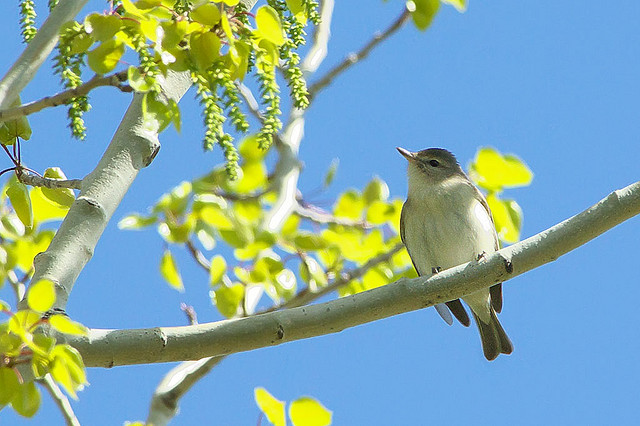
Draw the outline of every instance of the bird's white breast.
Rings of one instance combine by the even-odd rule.
[[[439,267],[445,269],[476,259],[478,255],[484,252],[489,253],[495,251],[495,237],[493,224],[488,212],[476,197],[475,191],[471,186],[456,179],[452,179],[438,191],[428,190],[411,194],[418,196],[410,198],[404,218],[405,239],[407,247],[421,275],[430,275],[432,268]]]

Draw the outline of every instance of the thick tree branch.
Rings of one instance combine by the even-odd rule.
[[[455,299],[499,282],[503,282],[530,270],[550,262],[591,240],[620,223],[640,213],[640,181],[613,193],[583,212],[523,241],[491,254],[479,262],[475,261],[446,270],[430,278],[402,279],[392,284],[325,303],[295,308],[249,317],[192,326],[128,330],[91,330],[87,337],[69,336],[68,341],[80,351],[87,366],[109,367],[123,365],[198,359],[207,356],[220,356],[337,332],[358,325]]]
[[[33,77],[55,46],[58,40],[59,31],[62,25],[76,16],[89,0],[61,0],[51,13],[18,59],[12,66],[0,82],[0,110],[6,109],[14,100]]]
[[[52,96],[48,96],[39,100],[24,104],[17,107],[0,110],[0,121],[4,121],[16,118],[22,116],[26,116],[40,111],[46,108],[59,106],[65,104],[73,98],[86,95],[95,88],[103,86],[112,86],[117,87],[124,91],[132,91],[132,89],[125,90],[122,85],[127,79],[127,71],[122,71],[106,76],[96,75],[85,83],[77,87],[60,92]]]
[[[93,254],[94,249],[108,222],[140,170],[149,165],[160,147],[157,132],[147,128],[143,124],[141,103],[143,95],[135,95],[121,123],[104,155],[94,170],[83,180],[81,193],[74,202],[47,250],[37,255],[34,261],[35,271],[32,283],[44,278],[51,280],[56,286],[56,298],[55,307],[64,309],[69,295],[78,276]],[[188,73],[176,73],[170,72],[166,80],[161,82],[164,94],[177,102],[191,85]],[[26,308],[24,300],[19,307]]]

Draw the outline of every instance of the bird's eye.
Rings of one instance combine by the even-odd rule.
[[[429,162],[430,166],[435,167],[437,167],[441,164],[436,160],[430,160]]]

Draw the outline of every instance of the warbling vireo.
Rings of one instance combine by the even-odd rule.
[[[400,223],[401,238],[407,249],[418,275],[430,276],[438,272],[479,258],[483,254],[499,250],[498,239],[490,210],[485,198],[463,171],[453,154],[446,150],[437,148],[426,149],[418,152],[411,152],[402,148],[396,148],[408,161],[408,197],[403,206]],[[501,353],[510,354],[513,350],[512,344],[498,320],[496,313],[502,310],[502,294],[501,283],[468,295],[462,298],[471,309],[479,330],[485,357],[491,361]],[[438,312],[449,325],[453,323],[451,313],[465,326],[470,326],[470,320],[460,299],[435,306]]]

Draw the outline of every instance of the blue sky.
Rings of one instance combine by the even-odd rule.
[[[465,166],[479,147],[490,145],[523,158],[536,175],[531,186],[508,191],[505,195],[517,199],[524,211],[523,237],[531,236],[585,209],[612,191],[639,180],[640,138],[640,56],[640,3],[628,0],[605,6],[596,2],[496,2],[471,1],[464,15],[444,5],[431,28],[423,34],[410,24],[333,83],[311,106],[300,154],[305,166],[300,185],[303,192],[314,190],[334,157],[341,161],[332,189],[319,199],[329,200],[348,187],[362,188],[374,174],[387,181],[392,196],[404,198],[406,191],[405,161],[395,150],[396,145],[415,150],[438,145],[454,152]],[[634,218],[570,254],[504,284],[505,306],[500,318],[515,347],[514,353],[490,363],[483,358],[477,330],[445,325],[433,309],[409,313],[339,333],[228,357],[184,398],[174,424],[256,425],[258,410],[253,401],[253,387],[264,386],[277,397],[288,401],[305,394],[314,396],[334,412],[335,425],[444,424],[630,424],[637,421],[637,384],[640,372],[636,359],[640,346],[636,309],[640,294],[637,265],[638,218]],[[152,166],[142,172],[121,205],[75,287],[68,305],[69,315],[90,327],[127,328],[185,324],[178,306],[183,301],[195,306],[201,322],[220,319],[208,300],[207,276],[180,250],[176,250],[187,290],[180,295],[163,283],[157,268],[163,245],[155,231],[127,232],[117,230],[116,221],[132,211],[143,211],[171,186],[203,174],[222,159],[219,152],[201,153],[201,119],[190,91],[183,100],[183,131],[179,136],[172,129],[161,136],[162,148]],[[23,159],[36,171],[59,165],[70,178],[87,175],[102,154],[128,104],[129,97],[105,87],[92,96],[94,110],[87,115],[88,141],[79,142],[69,139],[63,109],[48,110],[31,118],[34,135],[24,146]],[[89,424],[113,424],[145,418],[151,394],[170,364],[88,370],[90,385],[73,405],[80,420]],[[337,2],[329,55],[318,75],[366,42],[375,31],[386,27],[401,12],[403,2]],[[4,32],[2,75],[20,52],[15,4],[1,6]],[[46,424],[63,422],[53,403],[44,395],[43,407],[32,422],[21,419],[8,410],[0,411],[0,424]],[[46,66],[22,94],[23,101],[33,100],[60,90]],[[91,10],[103,10],[104,1],[90,1]]]

